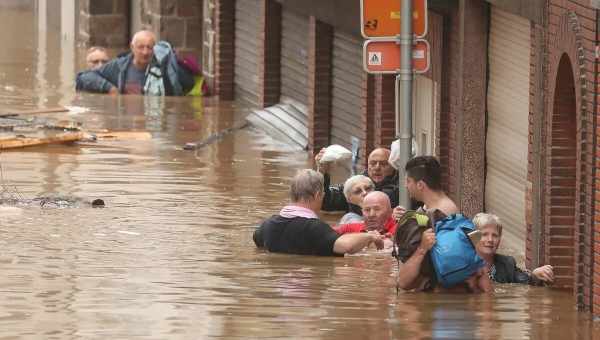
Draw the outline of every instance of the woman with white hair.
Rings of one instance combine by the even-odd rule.
[[[517,267],[514,257],[502,255],[497,253],[498,247],[500,243],[502,234],[502,224],[499,217],[493,214],[485,213],[479,213],[473,218],[473,222],[482,235],[481,239],[476,246],[477,253],[485,260],[489,268],[490,278],[494,281],[500,283],[518,283],[534,285],[541,285],[545,282],[551,284],[554,280],[553,266],[547,265],[539,267],[530,272],[524,271]]]
[[[345,197],[348,203],[348,208],[349,212],[342,216],[339,222],[340,225],[358,222],[362,222],[364,219],[362,215],[362,204],[365,196],[374,190],[375,186],[371,179],[369,177],[362,175],[356,175],[347,179],[344,184],[343,191]]]

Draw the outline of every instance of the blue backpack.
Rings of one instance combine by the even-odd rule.
[[[474,224],[468,219],[461,214],[454,214],[435,222],[435,226],[436,242],[431,250],[431,258],[438,282],[443,286],[447,288],[463,282],[474,273],[485,265],[484,260],[478,256],[474,247],[467,235],[470,232],[475,230]]]

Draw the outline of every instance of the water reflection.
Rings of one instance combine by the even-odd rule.
[[[29,148],[0,154],[4,180],[14,184],[28,198],[50,193],[60,193],[82,198],[101,197],[108,203],[105,209],[80,208],[50,209],[32,206],[0,211],[0,264],[3,275],[0,281],[0,337],[57,339],[156,338],[295,338],[336,339],[387,338],[573,339],[599,338],[599,327],[574,309],[574,298],[570,293],[519,286],[499,286],[494,297],[395,293],[396,264],[389,255],[374,252],[343,258],[323,258],[271,254],[255,249],[250,236],[257,222],[279,210],[287,195],[287,181],[298,168],[310,166],[310,156],[294,151],[253,129],[243,129],[197,151],[183,151],[183,144],[204,139],[242,119],[243,109],[231,104],[193,98],[147,98],[136,96],[116,97],[73,93],[65,84],[65,52],[45,51],[55,44],[34,42],[37,33],[53,38],[65,29],[50,25],[54,31],[48,33],[36,28],[35,10],[55,11],[48,2],[39,1],[35,8],[0,10],[1,24],[20,28],[24,42],[0,52],[0,75],[5,87],[0,89],[3,109],[65,104],[81,110],[47,116],[80,121],[87,129],[142,130],[153,133],[150,141],[108,141],[75,145]]]

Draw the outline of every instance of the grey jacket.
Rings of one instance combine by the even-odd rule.
[[[131,65],[133,58],[132,52],[112,60],[97,70],[89,70],[78,73],[76,80],[76,90],[81,91],[103,93],[108,93],[112,87],[116,87],[120,93],[124,93],[127,70]],[[154,56],[150,66],[158,66],[161,70],[166,95],[181,96],[185,95],[193,87],[194,83],[193,75],[189,72],[178,65],[176,58],[169,44],[164,41],[159,41],[154,47]]]

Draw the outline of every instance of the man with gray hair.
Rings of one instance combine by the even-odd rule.
[[[134,34],[130,46],[130,52],[110,61],[98,69],[82,72],[77,75],[76,84],[76,90],[81,91],[115,94],[171,95],[180,96],[185,95],[194,85],[193,75],[179,66],[170,44],[165,41],[156,42],[156,37],[154,33],[145,29]]]
[[[372,243],[379,249],[383,249],[383,237],[376,232],[339,235],[327,224],[319,219],[316,213],[321,209],[323,198],[323,175],[311,169],[299,170],[291,182],[290,189],[291,203],[281,209],[278,215],[274,215],[263,222],[253,235],[253,239],[257,247],[266,249],[271,252],[275,252],[306,255],[314,255],[327,256],[357,253]]]

